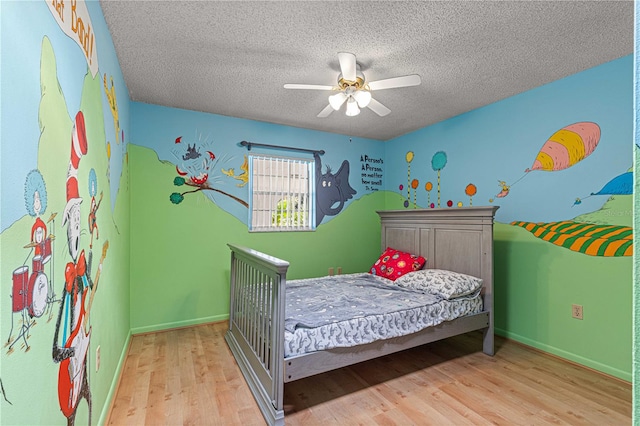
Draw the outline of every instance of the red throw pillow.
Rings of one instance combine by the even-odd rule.
[[[388,247],[374,264],[370,270],[370,273],[376,275],[387,278],[393,281],[409,272],[420,270],[426,262],[426,259],[423,257],[404,252]]]

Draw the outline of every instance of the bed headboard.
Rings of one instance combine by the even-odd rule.
[[[426,268],[446,269],[483,278],[486,294],[493,295],[493,223],[495,211],[500,207],[497,206],[446,208],[436,209],[417,209],[378,211],[381,221],[381,251],[389,247],[426,257]]]

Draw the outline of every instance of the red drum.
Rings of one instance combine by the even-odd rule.
[[[43,271],[43,263],[41,254],[33,257],[32,262],[32,271],[34,274]]]
[[[28,312],[31,317],[41,317],[46,308],[48,291],[48,279],[44,273],[37,273],[33,272],[30,279],[27,294],[27,300],[26,300]]]
[[[28,266],[23,266],[16,269],[13,273],[12,312],[19,312],[26,307],[26,297],[28,278]]]
[[[42,249],[42,254],[41,254],[43,259],[42,263],[45,264],[50,260],[52,252],[52,240],[50,236],[44,240],[42,244],[41,251]]]

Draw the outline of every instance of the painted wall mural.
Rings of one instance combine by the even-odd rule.
[[[120,144],[120,131],[121,133],[120,125],[116,91],[114,85],[113,76],[110,77],[110,84],[107,83],[107,77],[106,72],[103,77],[103,82],[104,90],[106,95],[107,101],[109,105],[113,120],[114,131],[116,144]]]
[[[63,288],[53,340],[53,361],[59,364],[58,389],[58,397],[61,411],[67,419],[69,424],[75,424],[76,413],[80,399],[85,399],[89,407],[89,424],[91,424],[92,406],[91,391],[88,380],[87,367],[87,355],[90,342],[91,328],[87,323],[108,246],[108,242],[105,242],[95,278],[91,278],[92,260],[92,250],[86,254],[80,240],[82,222],[80,206],[84,200],[79,191],[78,168],[82,157],[87,154],[89,146],[86,132],[84,115],[80,110],[76,115],[71,137],[70,159],[67,170],[66,189],[66,203],[63,214],[63,226],[67,226],[67,246],[71,261],[65,265],[65,284]],[[92,194],[92,205],[87,220],[95,225],[97,207]],[[90,193],[97,191],[90,172]],[[91,245],[93,240],[93,231],[90,227],[91,235]],[[91,295],[87,305],[87,296],[90,292]]]
[[[83,0],[76,0],[66,4],[64,0],[52,0],[45,2],[49,8],[52,15],[63,32],[77,43],[83,53],[92,76],[96,75],[99,67],[94,29],[86,4]]]
[[[511,225],[523,228],[530,232],[536,237],[560,247],[591,256],[612,257],[632,255],[632,227],[613,223],[606,223],[606,219],[593,223],[594,217],[578,219],[549,222],[535,222],[519,220],[510,221]],[[515,185],[532,171],[554,172],[565,171],[589,157],[596,149],[600,141],[601,133],[600,126],[594,122],[577,122],[554,132],[543,145],[530,168],[526,169],[524,175],[511,184],[498,179],[500,190],[494,197],[489,199],[490,203],[507,196]],[[604,195],[608,196],[631,195],[633,188],[633,179],[632,172],[626,172],[615,177],[608,182],[597,192],[592,192],[588,197],[574,199],[573,206],[578,205],[589,197]],[[441,172],[447,164],[447,154],[443,151],[437,151],[431,158],[431,169],[437,173],[437,204],[430,201],[433,184],[429,180],[425,185],[427,196],[427,208],[441,207]],[[405,156],[407,167],[407,189],[404,207],[419,208],[416,196],[419,180],[411,177],[411,164],[416,161],[414,151],[409,151]],[[478,192],[478,187],[470,182],[464,189],[464,193],[469,197],[469,206],[473,206],[473,198]],[[446,207],[452,207],[454,203],[450,198],[446,203]],[[463,201],[457,201],[456,206],[461,208],[465,205]],[[562,178],[558,177],[558,185],[562,183]],[[403,184],[398,187],[402,194]],[[413,200],[410,198],[413,190]]]
[[[240,168],[241,172],[237,175],[234,168],[221,169],[222,173],[232,178],[241,181],[235,185],[240,188],[241,188],[247,185],[249,178],[248,169],[249,171],[248,162],[248,155],[244,155],[244,160]]]
[[[632,228],[627,226],[601,225],[571,221],[566,221],[547,223],[515,222],[511,224],[524,228],[540,239],[571,250],[577,252],[593,256],[602,256],[606,257],[617,256],[632,256]]]
[[[431,192],[433,189],[433,184],[430,180],[426,182],[424,188],[427,194],[427,207],[432,208],[441,207],[441,171],[447,166],[447,154],[443,151],[438,151],[432,156],[430,164],[433,171],[436,172],[437,186],[437,204],[431,201]],[[418,208],[417,196],[420,180],[416,178],[411,179],[411,163],[414,161],[415,155],[413,151],[408,151],[405,155],[405,160],[407,164],[407,194],[404,203],[405,208],[411,207]],[[465,194],[471,197],[476,194],[477,188],[471,184],[465,188]],[[450,208],[453,204],[452,200],[448,200],[446,204]],[[400,184],[398,189],[402,192],[404,188],[404,184]],[[457,202],[459,207],[463,205],[462,202]],[[413,202],[412,198],[413,193]]]
[[[473,206],[473,197],[477,192],[477,188],[473,183],[469,183],[465,188],[465,194],[470,197],[469,198],[469,206]],[[459,202],[458,206],[460,207],[462,206],[461,202]]]
[[[217,188],[214,185],[215,180],[220,178],[226,176],[241,180],[248,179],[248,177],[235,176],[232,168],[226,171],[221,169],[222,176],[215,174],[219,161],[213,151],[213,144],[210,140],[206,139],[202,142],[196,141],[192,144],[188,142],[185,146],[182,142],[182,135],[175,139],[176,148],[171,151],[176,162],[176,171],[178,175],[173,182],[175,186],[181,186],[185,185],[196,189],[193,189],[181,192],[173,192],[169,198],[172,203],[179,204],[184,200],[185,195],[205,190],[214,191],[232,199],[245,207],[248,207],[248,203],[238,197]],[[245,162],[241,167],[247,168],[245,157]]]
[[[175,147],[171,150],[172,162],[174,162],[177,175],[173,180],[174,186],[179,187],[186,186],[192,188],[184,191],[170,193],[169,200],[174,204],[180,204],[188,195],[202,191],[211,191],[222,195],[236,202],[244,207],[249,209],[249,203],[238,196],[218,188],[216,182],[221,184],[223,179],[230,179],[240,181],[235,184],[236,188],[243,188],[244,197],[249,197],[246,187],[249,180],[248,155],[243,155],[243,161],[239,167],[240,172],[236,173],[236,167],[220,167],[224,163],[232,165],[236,158],[225,153],[220,159],[216,156],[212,142],[207,138],[200,137],[192,141],[179,136],[174,141]],[[324,174],[322,160],[318,153],[314,152],[316,184],[315,198],[316,208],[316,225],[320,225],[325,217],[338,215],[344,207],[346,202],[358,193],[349,183],[350,165],[349,160],[343,160],[338,171],[334,173],[329,165],[325,165]],[[362,183],[368,191],[374,191],[383,185],[382,172],[382,157],[374,158],[367,155],[361,155]]]
[[[631,195],[633,192],[633,172],[627,172],[617,176],[605,184],[598,192],[592,193],[588,196],[582,199],[578,197],[574,200],[574,205],[581,204],[583,200],[592,196],[607,195]]]
[[[96,174],[95,169],[91,168],[89,175],[88,185],[89,187],[89,194],[91,197],[90,207],[90,211],[88,217],[88,231],[90,235],[90,241],[89,248],[93,248],[93,239],[95,233],[96,240],[99,239],[99,232],[96,215],[99,208],[102,202],[103,196],[103,192],[101,191],[98,201],[96,203],[97,185],[97,178]]]
[[[45,181],[39,170],[35,169],[28,173],[25,184],[25,206],[28,214],[35,219],[31,229],[29,243],[23,247],[29,250],[23,263],[13,271],[12,278],[11,307],[11,325],[9,335],[6,342],[8,355],[13,353],[15,344],[22,341],[22,348],[27,352],[30,348],[28,340],[32,328],[36,325],[37,319],[41,317],[48,311],[50,321],[53,310],[52,305],[55,301],[53,267],[53,242],[55,238],[55,212],[44,222],[41,217],[47,210],[47,194]],[[33,268],[29,271],[29,260]]]
[[[600,140],[600,136],[601,132],[598,124],[591,122],[579,122],[567,126],[553,133],[544,144],[538,153],[531,167],[526,169],[524,175],[511,184],[507,184],[505,181],[499,180],[500,192],[496,194],[496,198],[501,198],[506,197],[513,186],[519,182],[532,171],[554,172],[568,169],[591,155],[596,148]],[[495,199],[488,199],[492,203]]]
[[[440,201],[440,195],[441,191],[440,187],[441,171],[446,166],[447,162],[447,154],[443,151],[439,151],[434,154],[431,160],[431,165],[433,170],[437,172],[437,206],[439,207],[441,206]]]
[[[574,251],[593,256],[611,257],[624,256],[633,256],[633,227],[606,223],[608,219],[612,219],[612,214],[616,214],[615,210],[605,207],[600,212],[602,219],[597,220],[606,224],[575,220],[544,223],[536,223],[524,221],[512,221],[512,225],[521,227],[529,231],[536,237],[554,244]],[[598,192],[592,193],[584,199],[594,196],[606,195],[611,198],[619,195],[631,196],[633,188],[633,172],[627,172],[617,176],[604,185]],[[580,205],[583,199],[577,197],[572,205]],[[592,215],[591,220],[596,220]],[[595,216],[599,212],[594,212]]]
[[[322,165],[320,157],[317,153],[314,153],[315,164],[316,190],[316,225],[320,225],[325,216],[334,216],[341,212],[346,201],[352,198],[357,192],[350,186],[349,181],[350,166],[348,161],[344,160],[336,173],[332,173],[332,168],[328,165],[325,166],[326,171],[322,174]]]
[[[373,192],[382,189],[384,170],[384,159],[380,157],[373,157],[367,154],[363,154],[360,156],[361,170],[361,182],[365,191]]]
[[[414,155],[413,151],[408,151],[405,156],[407,164],[407,198],[403,205],[408,208],[411,201],[411,189],[415,190],[414,191],[413,204],[415,209],[418,206],[416,200],[417,196],[415,191],[419,183],[418,179],[411,180],[411,163],[414,159]],[[403,185],[401,184],[399,188],[401,192],[403,189]]]
[[[510,224],[528,229],[536,237],[562,247],[587,255],[608,257],[615,256],[632,256],[632,228],[627,226],[597,226],[593,224],[568,221],[545,223],[533,223],[525,221],[514,221]],[[568,169],[585,159],[595,151],[600,141],[601,133],[600,125],[593,122],[579,122],[567,126],[555,132],[544,144],[531,167],[525,170],[525,176],[532,171],[556,172]],[[607,184],[600,192],[603,194],[615,192],[619,194],[631,194],[632,184],[632,177],[630,172],[620,176]],[[514,184],[519,182],[524,176],[509,186],[503,181],[499,181],[503,189],[495,196],[500,198],[505,197]],[[573,205],[581,203],[581,198],[576,198]],[[493,198],[488,201],[493,202]]]
[[[120,307],[108,306],[120,293],[124,284],[111,282],[114,273],[128,275],[128,267],[122,266],[122,250],[111,250],[107,261],[107,252],[114,241],[119,248],[129,238],[118,231],[118,221],[128,220],[128,194],[124,194],[125,205],[115,214],[121,179],[126,168],[126,145],[124,139],[129,120],[120,116],[120,106],[128,111],[128,97],[119,106],[115,94],[125,88],[116,62],[98,60],[98,46],[112,47],[98,2],[7,2],[2,5],[2,26],[18,26],[7,31],[15,42],[3,49],[3,61],[17,65],[3,68],[3,75],[19,88],[19,96],[12,96],[3,90],[3,104],[11,102],[12,108],[3,118],[2,158],[12,158],[2,164],[2,227],[0,231],[2,246],[2,281],[0,330],[5,341],[2,353],[2,391],[0,424],[96,424],[95,412],[102,413],[113,370],[101,371],[102,378],[90,366],[96,346],[116,347],[125,341],[126,335],[110,323],[105,326],[109,337],[105,339],[103,318],[123,324]],[[95,299],[101,275],[106,289]],[[102,340],[94,343],[95,330],[102,330]],[[108,365],[114,363],[109,353],[102,361]],[[16,186],[24,193],[17,196]],[[107,314],[104,306],[113,308]]]

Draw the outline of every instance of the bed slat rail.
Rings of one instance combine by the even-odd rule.
[[[260,395],[256,399],[261,410],[270,424],[284,424],[283,401],[284,315],[284,298],[278,295],[284,294],[289,263],[254,250],[229,244],[231,250],[230,303],[229,329],[225,337],[254,395]]]

